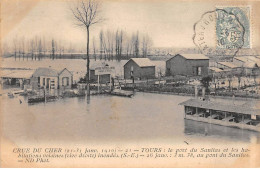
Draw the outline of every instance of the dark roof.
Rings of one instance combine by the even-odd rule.
[[[46,76],[53,77],[58,77],[59,73],[59,72],[51,68],[40,68],[36,69],[36,70],[33,74],[34,77]]]
[[[186,59],[189,60],[208,60],[210,59],[206,56],[202,54],[176,54],[176,55],[169,59],[167,61],[172,59],[173,58],[177,56],[181,56]]]
[[[243,114],[256,115],[260,115],[260,109],[251,108],[251,107],[243,105],[233,105],[221,103],[220,102],[204,101],[196,99],[190,99],[186,101],[179,104],[180,105],[195,107],[199,107],[200,108],[216,110],[221,111],[237,113]]]

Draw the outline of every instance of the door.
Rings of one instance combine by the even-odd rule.
[[[63,77],[62,80],[62,86],[68,86],[69,85],[68,81],[69,83],[69,78],[67,77]]]
[[[50,78],[47,78],[46,81],[46,88],[49,88],[50,86]]]

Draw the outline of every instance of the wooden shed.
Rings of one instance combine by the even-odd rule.
[[[209,59],[209,58],[202,54],[178,54],[166,61],[166,75],[169,76],[181,75],[186,76],[203,76],[208,75]]]
[[[124,78],[126,79],[130,79],[134,77],[136,79],[140,79],[155,78],[155,66],[150,59],[146,58],[131,58],[124,66]]]

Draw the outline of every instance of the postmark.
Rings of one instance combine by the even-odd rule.
[[[235,56],[239,49],[244,48],[250,48],[250,26],[249,17],[249,12],[247,12],[247,8],[243,10],[238,7],[222,7],[217,9],[213,11],[209,11],[203,14],[200,20],[194,24],[194,32],[193,41],[196,46],[200,49],[201,53],[211,57],[230,57]]]

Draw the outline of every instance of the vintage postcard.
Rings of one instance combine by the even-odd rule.
[[[0,95],[0,167],[33,167],[37,168],[62,167],[78,168],[93,167],[131,168],[144,167],[227,168],[254,168],[260,166],[260,7],[260,1],[254,0],[229,1],[205,0],[0,0],[1,12]]]

